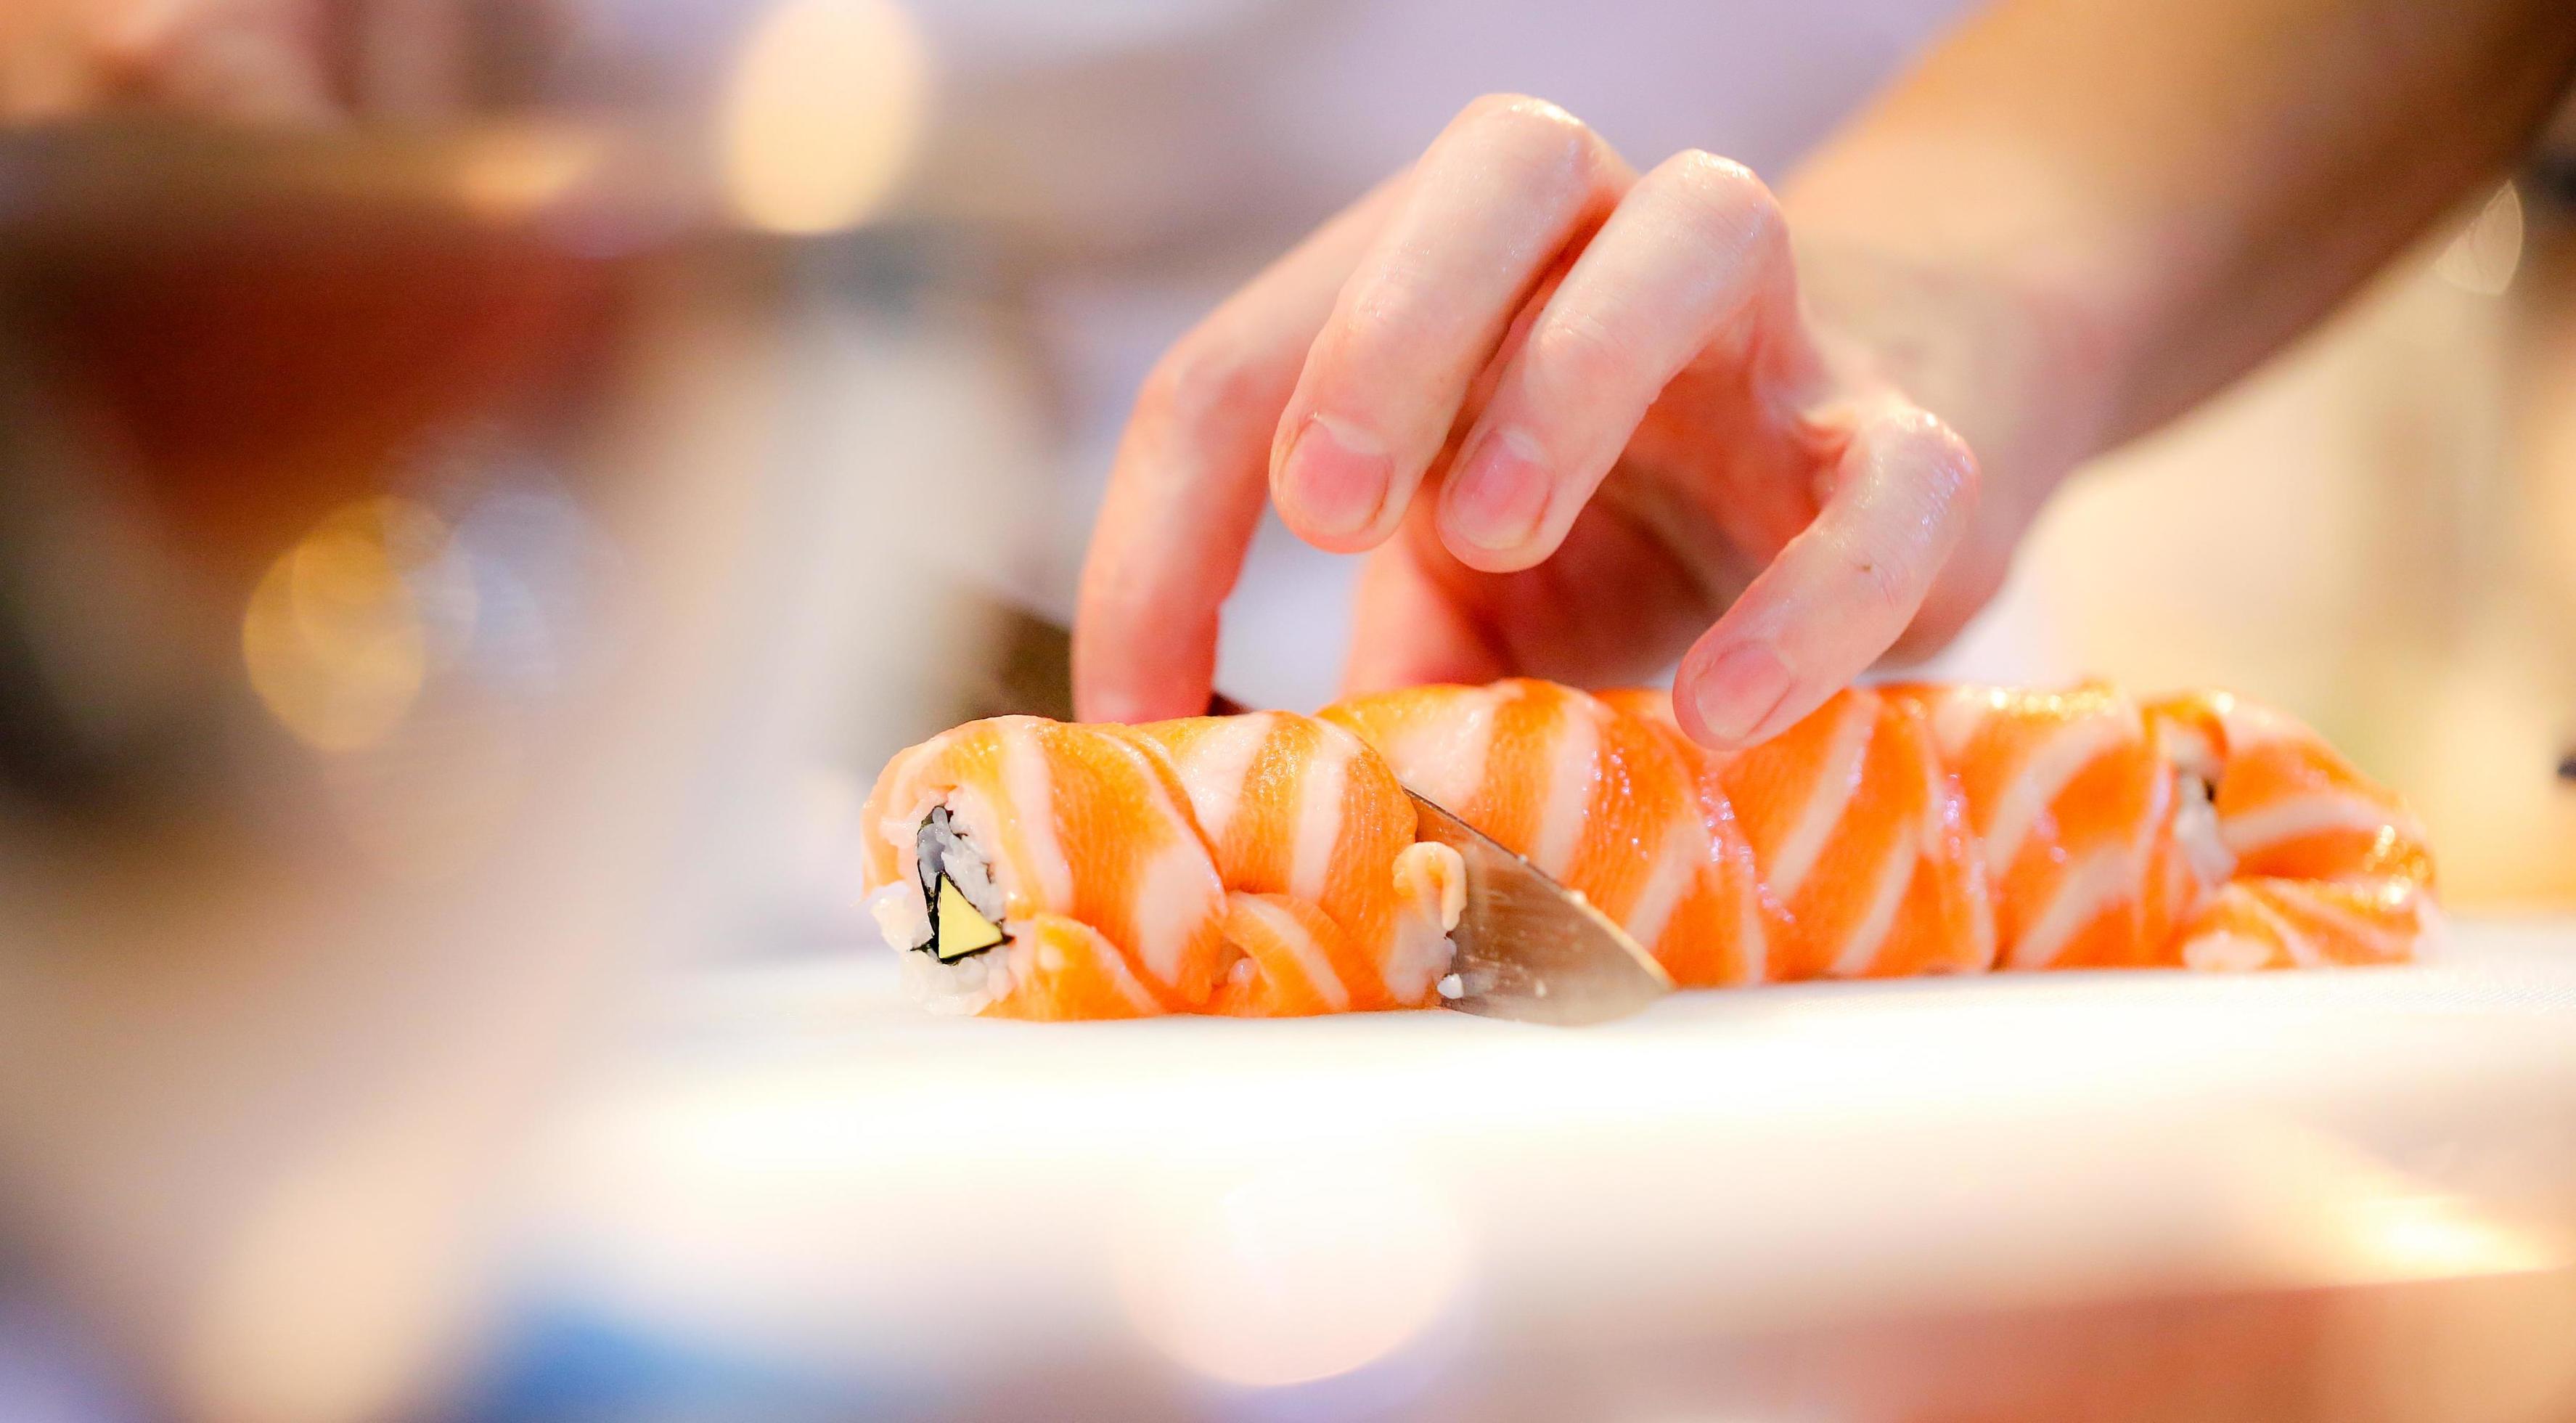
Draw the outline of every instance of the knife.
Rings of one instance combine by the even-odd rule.
[[[1452,982],[1442,984],[1443,1005],[1460,1012],[1569,1027],[1610,1021],[1636,1012],[1673,989],[1668,975],[1634,938],[1578,894],[1441,806],[1407,788],[1416,808],[1418,838],[1457,849],[1466,867],[1466,903],[1452,937],[1457,949]]]
[[[1453,975],[1442,983],[1443,1005],[1452,1010],[1525,1022],[1573,1026],[1610,1021],[1633,1013],[1672,990],[1670,978],[1637,941],[1586,900],[1445,808],[1407,788],[1416,809],[1419,839],[1448,845],[1459,853],[1466,869],[1466,902],[1452,938],[1458,948]],[[1061,625],[1014,608],[997,608],[999,651],[991,674],[972,691],[964,720],[1015,712],[1071,720],[1070,635]],[[1210,699],[1209,715],[1238,714],[1246,707],[1218,694]]]

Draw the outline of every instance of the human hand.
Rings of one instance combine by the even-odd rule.
[[[1085,572],[1076,640],[1077,695],[1086,718],[1129,720],[1193,713],[1209,692],[1219,617],[1268,494],[1293,532],[1331,552],[1366,552],[1348,680],[1354,690],[1529,673],[1594,684],[1654,674],[1684,650],[1675,699],[1684,728],[1710,744],[1747,744],[1787,726],[1890,650],[1937,647],[1990,596],[2037,499],[2019,490],[1981,507],[1979,463],[1953,428],[1919,404],[1905,377],[1926,366],[1924,351],[1823,323],[1802,307],[1787,218],[1765,186],[1743,167],[1699,151],[1680,154],[1641,176],[1572,116],[1539,101],[1505,95],[1469,105],[1415,165],[1324,226],[1179,341],[1147,380],[1119,453]]]
[[[265,118],[309,115],[327,111],[329,96],[322,65],[325,14],[317,0],[22,0],[0,15],[0,115],[15,121],[57,117],[147,104],[231,117]]]
[[[0,122],[52,119],[116,110],[153,109],[221,119],[272,122],[324,122],[360,112],[419,116],[453,109],[487,80],[494,34],[509,43],[546,24],[548,4],[497,6],[466,0],[12,0],[0,6]]]

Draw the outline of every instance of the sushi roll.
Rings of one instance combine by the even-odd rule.
[[[2431,851],[2420,825],[2395,794],[2365,776],[2312,729],[2283,713],[2223,692],[2201,691],[2150,704],[2149,715],[2166,728],[2180,772],[2206,785],[2207,814],[2217,843],[2208,853],[2226,863],[2226,874],[2174,937],[2167,961],[2194,968],[2231,969],[2377,964],[2419,958],[2436,949],[2443,935]]]
[[[1048,1018],[1128,1017],[1190,1010],[1212,991],[1223,955],[1218,928],[1225,894],[1166,771],[1120,734],[1011,716],[962,726],[898,756],[885,770],[867,808],[870,908],[890,942],[904,948],[908,982],[927,1003],[946,1011]]]
[[[1432,1005],[1452,961],[1465,885],[1457,853],[1418,838],[1410,785],[1583,896],[1651,951],[1679,986],[2007,969],[2158,967],[2230,970],[2404,961],[2437,940],[2432,857],[2404,806],[2292,717],[2213,691],[2143,702],[2102,683],[2055,691],[1903,684],[1849,689],[1765,744],[1722,755],[1688,741],[1659,691],[1589,692],[1518,678],[1485,686],[1436,686],[1352,699],[1311,717],[1280,713],[1089,727],[1018,717],[968,724],[895,757],[868,804],[870,905],[924,1000],[948,1010],[1040,1019],[1195,1013],[1283,1016]]]
[[[1323,715],[1361,731],[1404,778],[1593,902],[1653,953],[1680,987],[1706,987],[1829,976],[1879,976],[1984,970],[1993,960],[1995,938],[1987,884],[1966,836],[1956,784],[1939,763],[1918,706],[1865,688],[1845,692],[1768,744],[1723,757],[1685,738],[1663,693],[1633,689],[1592,695],[1544,682],[1518,678],[1484,687],[1427,687],[1344,702]]]
[[[1464,867],[1455,849],[1417,840],[1414,805],[1385,761],[1346,729],[1315,718],[1270,712],[1148,724],[1133,732],[1171,765],[1229,896],[1226,939],[1241,951],[1209,1010],[1266,1017],[1297,1012],[1367,1010],[1428,1004],[1455,956],[1448,936],[1464,909]]]
[[[2168,962],[2176,925],[2231,869],[2219,847],[2202,778],[2177,766],[2167,725],[2111,686],[2089,682],[2073,689],[2045,691],[1990,687],[1895,686],[1884,694],[1921,707],[1940,762],[1959,784],[1960,804],[1993,904],[1999,968],[2149,967]]]
[[[1347,733],[1308,718],[1278,713],[1125,727],[1071,725],[1020,716],[968,724],[896,756],[881,777],[867,807],[869,906],[888,942],[900,948],[914,993],[940,1011],[1051,1019],[1201,1013],[1277,1016],[1427,1005],[1455,953],[1449,937],[1464,906],[1464,868],[1453,849],[1416,841],[1413,806],[1382,761]]]
[[[1360,732],[1404,778],[1619,918],[1683,986],[2010,968],[2151,967],[2251,968],[2387,962],[2411,957],[2437,934],[2429,850],[2405,807],[2294,718],[2223,693],[2199,692],[2146,704],[2100,682],[2060,691],[1900,684],[1849,688],[1767,743],[1722,756],[1682,738],[1664,693],[1634,689],[1593,695],[1520,679],[1484,687],[1434,686],[1346,701],[1322,714]],[[1676,862],[1691,866],[1678,915],[1668,885]],[[1662,742],[1661,756],[1640,749],[1646,733]]]
[[[1668,723],[1627,714],[1609,700],[1544,681],[1515,679],[1481,687],[1431,686],[1349,700],[1324,710],[1323,718],[1353,731],[1383,755],[1397,776],[1586,898],[1656,957],[1678,986],[1721,986],[1761,981],[1786,922],[1762,897],[1751,850],[1724,797],[1703,781],[1705,754]]]

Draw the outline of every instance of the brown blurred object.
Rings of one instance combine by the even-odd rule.
[[[900,501],[963,490],[944,430],[990,402],[879,317],[920,283],[872,245],[820,251],[729,224],[711,180],[651,125],[487,124],[430,132],[253,133],[155,121],[0,132],[0,945],[0,1210],[31,1287],[69,1303],[169,1407],[186,1416],[336,1420],[403,1410],[451,1380],[491,1301],[492,1193],[522,1132],[649,962],[701,942],[718,899],[777,859],[765,797],[830,706],[828,644],[861,612],[883,615],[887,664],[907,669],[944,638],[947,675],[975,662],[978,633],[913,606],[909,558],[845,556]],[[868,705],[831,730],[869,742],[920,733]],[[886,674],[871,689],[916,713],[913,681]]]
[[[62,362],[50,401],[91,412],[103,438],[118,442],[153,516],[190,530],[187,554],[234,580],[283,538],[369,490],[373,473],[396,465],[429,434],[462,417],[524,427],[595,374],[619,311],[613,264],[579,258],[518,231],[438,233],[320,213],[262,240],[215,244],[41,245],[15,255],[9,322]]]
[[[634,184],[632,158],[606,135],[563,126],[496,127],[383,141],[333,134],[278,136],[143,122],[0,132],[0,464],[0,687],[0,766],[38,790],[114,776],[119,758],[161,755],[149,743],[203,738],[244,598],[274,553],[332,512],[405,479],[442,481],[452,501],[491,481],[474,467],[524,457],[577,472],[567,440],[595,415],[611,354],[634,336],[631,294],[646,236],[686,220],[678,187]],[[594,252],[568,246],[558,226],[578,221]],[[110,642],[80,628],[118,626]]]
[[[56,118],[121,110],[167,109],[235,120],[305,122],[356,112],[415,121],[526,106],[543,97],[547,66],[565,48],[566,16],[548,0],[17,0],[0,13],[0,121]]]

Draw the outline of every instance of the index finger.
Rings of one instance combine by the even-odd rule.
[[[1358,263],[1305,363],[1273,439],[1273,496],[1287,525],[1307,541],[1334,552],[1359,552],[1384,542],[1401,525],[1421,481],[1438,459],[1463,407],[1529,299],[1610,210],[1635,176],[1605,141],[1560,108],[1521,96],[1497,95],[1470,104],[1420,159],[1401,205]]]
[[[1403,178],[1383,183],[1266,270],[1173,346],[1147,379],[1120,445],[1084,567],[1073,642],[1076,712],[1086,720],[1137,721],[1196,714],[1205,707],[1213,678],[1220,608],[1235,583],[1267,499],[1270,440],[1312,345],[1361,253],[1382,226]]]

